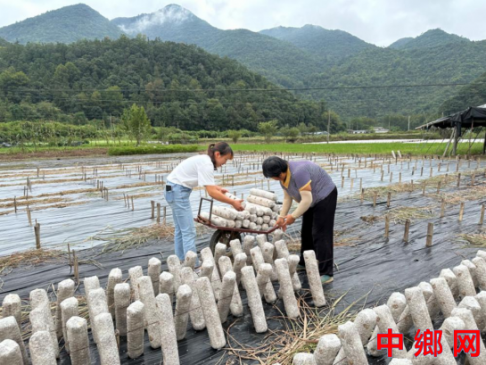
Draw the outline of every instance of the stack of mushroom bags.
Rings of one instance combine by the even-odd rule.
[[[281,206],[277,204],[277,195],[269,191],[254,188],[250,190],[250,194],[247,198],[247,201],[242,203],[244,210],[240,212],[231,207],[225,206],[212,206],[211,223],[216,226],[231,228],[242,228],[257,231],[267,231],[274,226]],[[201,212],[201,217],[209,220],[210,216],[209,212]],[[238,200],[238,197],[229,193],[225,193],[229,198]]]

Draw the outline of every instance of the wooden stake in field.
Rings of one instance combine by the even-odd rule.
[[[343,190],[344,186],[345,178],[346,177],[342,176],[341,187]]]
[[[406,219],[405,224],[404,230],[404,234],[403,241],[408,243],[409,239],[410,220]]]
[[[14,198],[14,212],[17,213],[17,203],[15,195]]]
[[[134,211],[134,199],[132,195],[131,197],[131,203],[132,211]]]
[[[350,191],[352,191],[353,190],[354,180],[355,179],[351,179],[350,184]]]
[[[445,210],[446,204],[445,199],[442,199],[441,207],[440,218],[443,218],[445,215]]]
[[[460,172],[457,176],[457,188],[461,187],[460,186],[461,174]]]
[[[392,183],[393,179],[393,171],[392,173],[391,171],[390,176],[389,182]]]
[[[36,222],[36,223],[34,227],[35,238],[36,244],[36,249],[41,249],[40,232],[40,224]]]
[[[364,189],[361,189],[360,201],[361,205],[363,204],[364,196]]]
[[[26,211],[29,225],[32,226],[31,212],[29,207],[27,205]]]
[[[399,179],[398,183],[401,184],[402,180],[402,174],[403,173],[399,172]]]
[[[485,209],[485,204],[482,204],[481,209],[479,224],[480,225],[482,226],[484,221]]]
[[[381,182],[383,182],[384,175],[384,171],[382,168],[381,173]]]
[[[426,247],[430,247],[432,246],[433,236],[433,230],[434,226],[433,223],[428,223],[428,226],[426,240]]]
[[[160,224],[161,210],[161,204],[159,203],[157,203],[157,224]]]
[[[388,214],[386,215],[385,216],[385,235],[384,233],[385,239],[387,239],[388,241],[389,235],[389,218]]]
[[[465,204],[463,201],[460,205],[459,218],[459,222],[462,222],[463,218],[463,217],[464,212]]]
[[[387,197],[387,208],[390,208],[391,202],[391,192],[388,192]]]
[[[154,219],[155,217],[155,201],[152,200],[151,203],[151,219]]]
[[[441,193],[440,192],[441,186],[441,181],[438,182],[437,190],[437,194]]]

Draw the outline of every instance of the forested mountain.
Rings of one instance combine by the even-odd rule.
[[[430,49],[434,47],[463,42],[471,42],[469,39],[458,36],[459,35],[450,34],[440,29],[433,29],[427,31],[419,36],[415,38],[403,38],[395,42],[388,47],[402,50],[423,49]]]
[[[69,43],[84,39],[102,39],[106,37],[114,39],[118,38],[123,32],[107,19],[88,6],[83,4],[78,5],[68,6],[52,11],[43,14],[5,27],[0,28],[0,36],[10,42],[17,42],[24,44],[29,42],[44,43]]]
[[[268,36],[242,29],[236,30],[221,30],[214,27],[197,17],[189,11],[177,5],[168,5],[157,12],[150,14],[144,14],[131,18],[115,18],[112,23],[118,25],[122,31],[131,36],[143,34],[151,39],[160,38],[161,40],[179,42],[196,45],[211,53],[235,59],[248,67],[282,86],[291,87],[297,87],[302,86],[302,79],[308,75],[322,71],[321,62],[315,57],[289,43]]]
[[[79,124],[86,123],[87,119],[105,119],[108,125],[119,117],[124,109],[134,103],[144,106],[153,125],[158,126],[173,126],[188,130],[221,130],[246,128],[255,131],[259,122],[277,119],[280,125],[296,126],[300,123],[313,124],[322,129],[327,123],[325,104],[308,101],[299,101],[293,94],[284,90],[276,91],[277,87],[260,75],[250,71],[236,61],[212,55],[197,47],[156,40],[148,40],[141,36],[133,39],[123,36],[117,40],[80,41],[69,44],[14,44],[0,48],[0,121],[48,119],[73,122]],[[332,128],[341,128],[337,122]]]
[[[440,109],[440,111],[447,115],[463,110],[471,106],[477,106],[486,104],[486,71],[478,78],[471,83],[471,84],[461,88],[459,92],[452,98],[444,102]]]
[[[319,26],[311,25],[306,25],[300,28],[284,27],[279,27],[261,31],[260,33],[282,40],[287,41],[304,50],[319,57],[324,60],[331,61],[336,61],[356,54],[366,49],[375,48],[377,47],[370,44],[346,32],[339,30],[328,30]]]
[[[434,47],[430,49],[413,49],[403,51],[386,48],[381,48],[364,51],[353,57],[346,59],[340,64],[324,72],[317,77],[311,77],[306,80],[306,86],[320,88],[328,86],[330,90],[316,90],[306,96],[319,99],[324,96],[330,108],[345,116],[366,116],[373,117],[386,114],[397,113],[404,115],[415,113],[437,114],[441,104],[459,91],[458,86],[446,86],[450,84],[462,84],[471,82],[486,71],[486,41],[478,42],[460,42]],[[406,87],[406,85],[430,85],[421,87]]]
[[[0,46],[5,46],[9,44],[7,41],[2,38],[0,38]]]
[[[399,39],[387,47],[389,48],[396,49],[400,49],[405,46],[405,44],[413,40],[415,38],[411,37],[407,37]]]

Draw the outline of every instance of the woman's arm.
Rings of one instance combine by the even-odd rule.
[[[242,204],[243,200],[235,200],[230,198],[225,195],[225,192],[227,192],[227,190],[215,185],[208,185],[204,187],[207,189],[206,190],[210,196],[214,199],[219,201],[230,205],[234,207],[236,210],[241,211],[243,210]]]
[[[287,215],[285,218],[285,224],[281,226],[285,231],[287,225],[293,224],[297,218],[303,215],[310,207],[313,201],[311,189],[311,185],[310,183],[304,187],[300,192],[301,200],[299,204],[292,214]]]
[[[280,211],[279,216],[275,224],[275,226],[282,227],[285,223],[285,219],[291,207],[292,203],[292,198],[284,188],[284,198],[282,206]]]

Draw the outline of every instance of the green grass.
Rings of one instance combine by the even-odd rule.
[[[110,147],[108,150],[108,155],[113,156],[129,155],[148,154],[155,154],[174,153],[195,152],[199,149],[197,145],[143,145],[138,147],[134,146],[114,147]]]
[[[354,154],[391,154],[391,151],[399,151],[404,155],[408,154],[415,155],[441,155],[444,151],[446,144],[442,143],[414,144],[410,143],[353,143],[327,144],[302,144],[281,143],[277,144],[231,144],[234,151],[263,151],[268,152],[319,153]],[[470,153],[478,155],[482,153],[482,143],[474,143]],[[463,155],[467,154],[468,147],[468,143],[460,143],[458,149],[458,154]],[[202,145],[200,149],[204,149]]]

